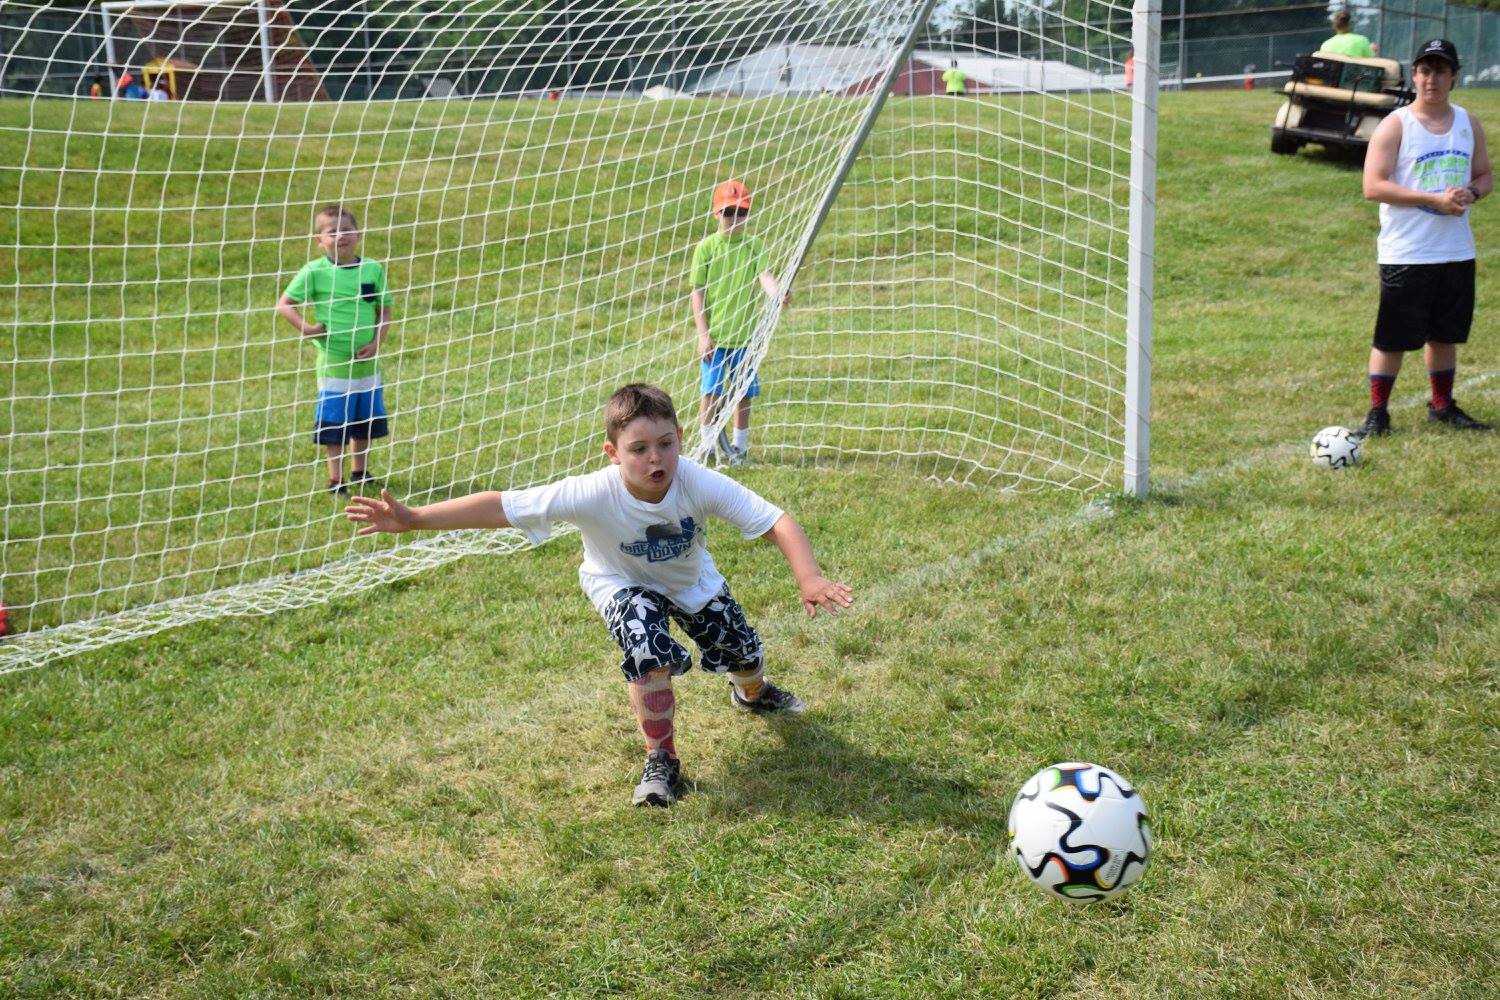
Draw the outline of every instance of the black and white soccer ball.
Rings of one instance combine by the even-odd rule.
[[[1153,847],[1146,806],[1136,788],[1113,771],[1090,763],[1073,762],[1054,764],[1034,774],[1019,791],[1009,814],[1010,851],[1022,873],[1045,893],[1076,902],[1095,902],[1116,896],[1143,877]]]
[[[1313,437],[1310,448],[1310,455],[1315,465],[1322,469],[1334,470],[1352,467],[1358,463],[1361,455],[1361,438],[1347,428],[1335,425],[1323,428]]]

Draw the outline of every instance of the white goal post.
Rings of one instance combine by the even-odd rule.
[[[811,474],[872,472],[994,489],[1147,493],[1159,0],[654,0],[115,0],[91,6],[60,0],[10,0],[0,20],[0,143],[17,153],[0,161],[0,596],[13,634],[0,640],[0,674],[189,622],[326,603],[470,554],[513,552],[528,544],[517,532],[356,539],[328,485],[329,457],[312,434],[324,393],[383,392],[391,432],[370,444],[368,469],[397,494],[421,503],[484,488],[519,488],[598,468],[601,404],[622,383],[654,381],[673,393],[699,461],[749,398],[751,463]],[[277,313],[277,302],[301,267],[319,256],[314,219],[335,203],[358,218],[360,255],[382,265],[395,322],[358,379],[320,371],[314,346]],[[757,298],[744,356],[699,431],[700,366],[689,298],[694,247],[717,230],[710,194],[728,178],[750,188],[748,231],[780,291]],[[173,101],[88,100],[91,80],[169,71],[177,74]]]
[[[1132,141],[1129,225],[1127,336],[1124,449],[1124,491],[1139,499],[1149,492],[1149,450],[1156,189],[1157,115],[1161,10],[1161,0],[1136,0],[1133,12],[1132,33],[1135,62],[1131,134]]]
[[[120,16],[138,13],[148,15],[184,10],[215,11],[222,8],[246,8],[254,11],[257,20],[258,40],[262,57],[261,72],[264,100],[271,103],[277,99],[272,72],[272,57],[270,33],[267,14],[267,0],[203,0],[197,4],[178,0],[109,0],[99,5],[102,21],[104,42],[109,66],[113,68],[121,65],[121,55],[117,49],[115,27]],[[118,76],[112,81],[118,89]]]

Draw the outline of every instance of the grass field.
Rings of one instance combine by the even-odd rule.
[[[1500,436],[1461,437],[1425,426],[1420,364],[1397,380],[1392,438],[1371,442],[1359,470],[1323,475],[1304,456],[1314,430],[1363,416],[1363,369],[1375,299],[1375,210],[1359,199],[1357,171],[1311,154],[1274,159],[1267,150],[1271,97],[1237,92],[1163,95],[1153,428],[1154,496],[1144,503],[933,484],[887,469],[748,468],[743,479],[802,519],[829,574],[855,585],[860,604],[844,619],[806,621],[778,553],[716,532],[715,556],[769,644],[770,672],[814,706],[801,722],[774,726],[734,714],[722,685],[698,674],[678,684],[678,743],[694,792],[667,812],[628,806],[641,755],[610,644],[576,586],[576,539],[501,558],[474,559],[324,607],[195,625],[0,679],[0,995],[21,996],[1253,997],[1491,997],[1500,975],[1499,849],[1500,615]],[[1003,851],[1012,794],[1040,765],[1092,759],[1132,778],[1151,806],[1158,847],[1144,881],[1118,901],[1080,909],[1047,899],[1025,884]],[[1479,417],[1500,418],[1500,285],[1482,254],[1475,342],[1461,353],[1458,398]],[[1474,213],[1481,249],[1500,245],[1495,206]],[[1500,120],[1500,95],[1459,94],[1484,120]]]

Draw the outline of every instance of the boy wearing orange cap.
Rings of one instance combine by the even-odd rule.
[[[744,371],[749,363],[749,347],[763,310],[762,293],[774,301],[780,292],[778,280],[768,267],[768,252],[762,240],[743,232],[749,215],[752,197],[743,182],[733,179],[716,186],[711,204],[720,230],[701,241],[694,251],[691,274],[693,315],[698,335],[698,350],[701,361],[701,422],[706,443],[727,385],[746,373],[750,383],[736,410],[732,442],[722,432],[713,444],[720,459],[730,464],[740,464],[748,453],[751,400],[761,392],[754,370]]]

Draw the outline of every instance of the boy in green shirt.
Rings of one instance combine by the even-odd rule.
[[[319,391],[315,422],[315,441],[325,446],[329,476],[328,492],[348,496],[341,466],[346,445],[350,452],[349,481],[373,483],[365,465],[370,440],[388,435],[387,415],[375,358],[392,322],[392,299],[381,264],[356,254],[360,235],[354,213],[340,205],[328,205],[316,217],[317,240],[325,255],[302,266],[277,303],[279,313],[316,347]],[[316,322],[306,323],[300,307],[311,304]]]
[[[768,267],[768,253],[762,241],[743,232],[750,212],[750,193],[743,183],[732,179],[718,185],[713,194],[712,208],[720,230],[701,241],[694,251],[691,273],[691,304],[698,335],[698,350],[701,361],[701,421],[705,443],[726,387],[749,365],[748,350],[763,308],[757,288],[774,301],[780,292],[778,280]],[[761,393],[755,371],[749,370],[749,387],[737,406],[733,442],[721,433],[714,445],[720,459],[732,465],[741,463],[748,453],[751,400]]]

